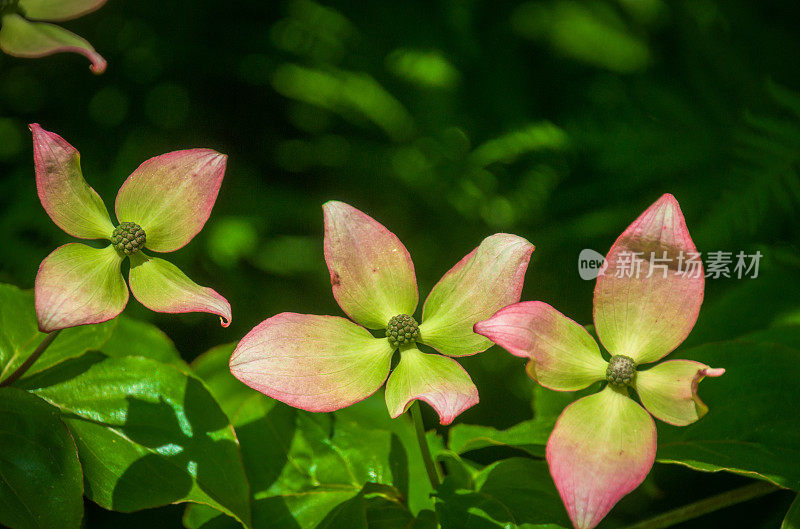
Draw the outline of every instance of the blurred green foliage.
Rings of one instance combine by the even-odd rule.
[[[688,345],[729,338],[779,324],[797,324],[800,305],[798,205],[800,193],[800,12],[794,2],[771,0],[585,0],[377,2],[291,0],[219,2],[199,0],[111,2],[96,13],[63,25],[85,36],[110,63],[104,76],[91,76],[82,57],[61,55],[33,61],[0,56],[0,281],[31,288],[39,262],[67,237],[47,217],[36,196],[27,123],[35,121],[62,135],[80,150],[86,179],[113,206],[111,198],[127,175],[148,157],[185,147],[211,147],[230,155],[228,171],[208,226],[174,259],[190,277],[223,293],[233,305],[233,323],[225,330],[208,314],[155,315],[132,301],[125,314],[157,323],[189,361],[215,344],[237,340],[265,317],[284,311],[337,315],[322,255],[322,202],[331,199],[347,201],[390,227],[405,242],[414,259],[421,290],[428,290],[444,271],[492,232],[509,230],[536,244],[522,299],[542,299],[582,323],[590,323],[593,283],[579,279],[576,256],[585,247],[605,253],[615,238],[644,208],[666,191],[678,197],[699,251],[763,252],[759,279],[708,280],[705,305]],[[531,384],[518,360],[496,348],[463,361],[481,391],[481,404],[461,416],[460,421],[504,429],[530,417]],[[733,486],[738,477],[690,475],[688,470],[658,466],[646,484],[614,512],[635,517]],[[175,527],[182,509],[118,516],[93,507],[86,515],[86,527]],[[743,509],[716,516],[714,523],[773,528],[791,499],[768,497]],[[680,527],[705,527],[703,520]]]

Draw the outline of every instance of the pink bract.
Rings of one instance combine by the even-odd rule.
[[[643,482],[655,459],[656,431],[651,415],[673,425],[687,425],[701,418],[709,410],[697,395],[697,386],[704,377],[719,377],[725,372],[691,360],[669,360],[649,369],[636,371],[625,383],[607,376],[608,363],[602,356],[596,342],[584,328],[545,303],[521,302],[504,308],[489,319],[476,324],[475,330],[515,355],[530,359],[526,371],[543,386],[560,391],[574,391],[608,379],[610,383],[600,392],[574,402],[563,411],[547,443],[547,460],[555,483],[575,528],[593,529],[622,497]],[[609,251],[603,271],[597,281],[594,298],[594,320],[598,336],[612,357],[627,357],[632,367],[658,360],[680,345],[694,326],[703,299],[704,277],[701,265],[686,266],[697,254],[679,206],[673,195],[665,194],[636,219],[620,236]],[[630,398],[626,383],[637,391],[644,408]]]
[[[323,205],[325,228],[324,252],[335,299],[352,321],[337,317],[282,313],[267,319],[257,326],[239,343],[230,360],[231,373],[249,386],[290,405],[310,411],[333,411],[362,400],[375,392],[386,382],[386,403],[391,417],[398,417],[416,400],[423,400],[436,410],[442,424],[448,424],[463,411],[478,402],[477,390],[466,371],[453,359],[443,355],[422,353],[413,343],[392,346],[387,338],[376,338],[364,328],[385,329],[394,316],[414,314],[419,302],[414,266],[408,252],[396,235],[366,214],[344,203],[333,201]],[[433,346],[449,355],[475,354],[489,347],[491,342],[473,333],[472,326],[504,305],[518,301],[524,275],[533,247],[522,238],[507,234],[497,234],[487,238],[455,266],[432,291],[426,302],[418,342]],[[401,360],[390,374],[391,358],[399,346]]]

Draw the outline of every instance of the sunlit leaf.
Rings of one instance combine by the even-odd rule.
[[[47,334],[39,332],[34,307],[34,293],[30,290],[22,290],[12,285],[0,284],[0,366],[1,370],[0,379],[5,378],[22,364],[45,338]],[[46,369],[66,359],[77,357],[89,350],[101,348],[115,330],[116,320],[108,322],[65,329],[56,338],[41,357],[35,362],[27,372],[27,376]]]
[[[86,355],[79,359],[64,363],[30,381],[32,391],[61,410],[65,422],[75,438],[87,485],[86,495],[104,508],[125,512],[186,501],[211,505],[245,523],[249,523],[250,511],[248,488],[237,441],[230,423],[202,382],[170,365],[142,357],[108,358]]]

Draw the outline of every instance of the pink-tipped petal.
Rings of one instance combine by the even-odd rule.
[[[584,327],[565,316],[546,303],[535,301],[519,303],[503,308],[490,318],[475,324],[475,332],[484,336],[516,356],[530,359],[526,369],[531,378],[545,387],[560,391],[574,391],[582,389],[599,380],[604,380],[608,363],[603,359],[597,344]]]
[[[426,300],[423,309],[423,322],[420,328],[421,337],[419,341],[436,349],[441,353],[453,356],[463,356],[482,352],[492,345],[490,340],[474,332],[473,328],[476,323],[488,318],[501,308],[519,301],[523,285],[524,277],[534,246],[524,239],[515,235],[498,233],[484,239],[479,246],[463,258],[437,282]]]
[[[120,271],[122,258],[111,245],[100,250],[78,243],[69,243],[58,248],[45,258],[39,268],[35,283],[35,306],[39,327],[42,332],[51,332],[56,330],[80,325],[98,323],[112,319],[121,313],[128,300],[128,290]]]
[[[686,360],[670,360],[661,363],[648,370],[637,372],[633,386],[637,391],[642,403],[651,414],[662,421],[678,426],[684,426],[699,420],[708,412],[708,408],[697,395],[698,384],[705,376],[714,377],[721,376],[726,371],[721,368],[712,368],[699,362]]]
[[[92,62],[90,68],[96,75],[104,72],[107,64],[104,58],[94,50],[90,43],[81,37],[53,24],[38,22],[31,22],[13,12],[2,16],[2,27],[0,27],[0,48],[7,54],[24,58],[38,58],[62,52],[71,52],[83,55]]]
[[[251,330],[238,344],[230,359],[230,372],[242,382],[254,389],[292,406],[314,412],[328,412],[337,410],[367,398],[380,388],[389,372],[393,351],[386,338],[375,338],[365,329],[344,318],[290,313],[281,313],[264,321]]]
[[[608,385],[602,392],[581,399],[569,405],[562,413],[547,443],[546,454],[551,474],[574,526],[578,529],[590,529],[595,527],[621,498],[636,488],[646,477],[654,462],[656,450],[656,428],[651,416],[622,390],[617,390]]]
[[[448,425],[461,413],[479,402],[478,392],[468,373],[456,361],[451,358],[436,354],[425,354],[414,347],[401,351],[401,360],[392,372],[387,382],[385,397],[390,416],[396,418],[406,411],[414,400],[421,400],[433,407],[439,416],[441,425]]]
[[[213,289],[198,285],[186,276],[178,267],[163,259],[147,256],[139,252],[132,255],[129,276],[130,289],[136,299],[147,308],[156,312],[171,313],[205,312],[218,315],[222,326],[227,327],[232,319],[230,303]]]
[[[323,205],[325,230],[324,245],[325,258],[330,274],[334,297],[344,312],[357,323],[372,329],[384,328],[392,317],[401,314],[412,315],[417,306],[418,294],[413,262],[406,248],[394,234],[372,218],[359,210],[343,202],[329,201]]]
[[[62,21],[77,18],[94,11],[100,8],[107,0],[19,0],[19,6],[27,19],[34,20]]]
[[[672,195],[666,193],[633,222],[615,242],[606,258],[607,267],[597,280],[594,296],[594,319],[598,336],[608,351],[615,355],[626,355],[641,363],[653,362],[675,349],[688,335],[696,321],[703,298],[704,274],[700,263],[695,269],[690,262],[691,255],[696,257],[696,250],[678,203]]]
[[[141,226],[146,234],[146,247],[157,252],[170,252],[185,246],[202,228],[209,217],[219,191],[226,167],[226,156],[210,149],[193,149],[172,152],[152,158],[142,163],[126,180],[116,196],[115,209],[119,222],[133,222]]]
[[[89,239],[110,238],[114,229],[103,201],[94,189],[88,185],[83,176],[80,166],[80,157],[78,151],[57,134],[46,131],[34,122],[29,126],[33,137],[33,151],[37,192],[43,207],[56,225],[69,234],[79,238]]]

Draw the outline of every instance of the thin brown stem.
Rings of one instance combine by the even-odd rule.
[[[35,362],[45,351],[55,339],[61,331],[60,329],[48,334],[42,342],[37,347],[31,355],[13,372],[4,380],[0,383],[0,387],[4,387],[9,386],[16,382]]]
[[[624,529],[664,529],[675,525],[730,506],[748,501],[771,493],[781,489],[775,485],[770,483],[760,481],[710,497],[688,505],[683,506],[629,526]]]

